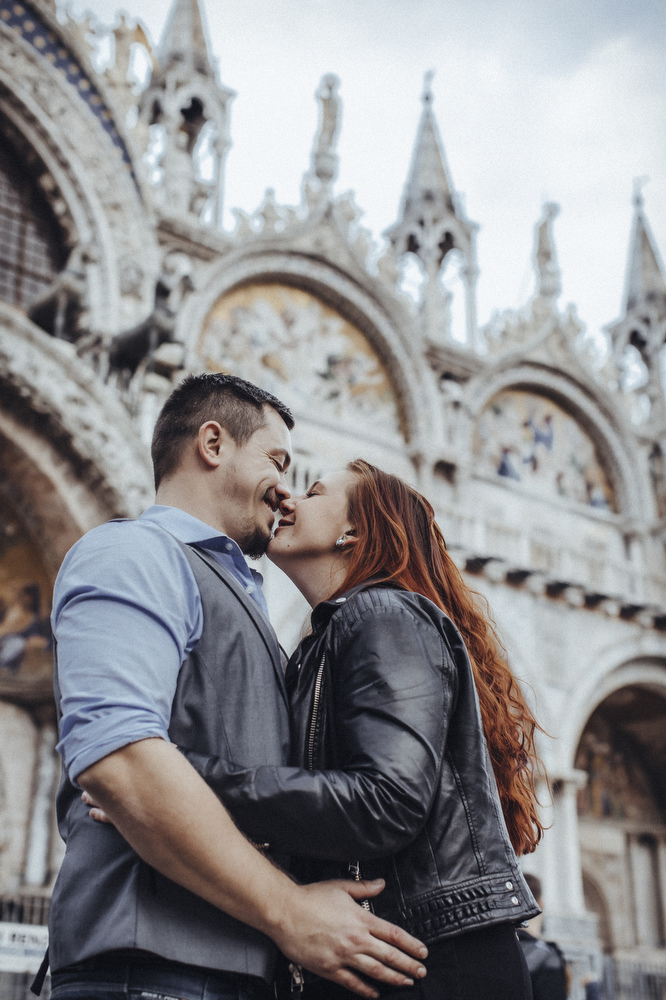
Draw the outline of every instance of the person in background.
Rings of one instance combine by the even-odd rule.
[[[530,975],[534,1000],[566,1000],[569,993],[569,977],[564,955],[556,943],[544,940],[540,937],[542,925],[544,919],[541,881],[533,874],[526,874],[525,879],[542,912],[528,922],[528,929],[518,928],[518,938],[523,951]],[[593,997],[589,1000],[599,1000]]]

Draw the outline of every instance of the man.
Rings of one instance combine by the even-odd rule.
[[[269,997],[276,943],[290,960],[369,997],[378,995],[358,973],[398,986],[423,973],[424,946],[402,931],[366,912],[353,901],[381,892],[381,883],[326,883],[300,887],[243,837],[221,804],[177,749],[178,745],[252,764],[288,762],[289,722],[279,646],[267,620],[260,575],[250,570],[242,555],[258,556],[266,549],[279,501],[289,496],[284,476],[291,459],[291,413],[274,397],[240,379],[222,375],[188,376],[167,401],[156,425],[152,447],[157,503],[134,522],[110,522],[85,535],[67,555],[55,586],[53,620],[56,648],[55,693],[61,715],[59,751],[65,768],[58,795],[59,829],[68,846],[53,896],[50,938],[53,998],[95,998],[134,991],[152,997],[210,998]],[[113,826],[95,823],[81,797],[81,789],[105,811]]]
[[[517,932],[530,975],[534,1000],[567,1000],[569,993],[568,975],[565,960],[561,950],[555,943],[543,940],[540,936],[544,916],[543,912],[542,889],[540,880],[532,874],[526,874],[525,879],[542,913],[528,922],[528,929],[519,928]]]

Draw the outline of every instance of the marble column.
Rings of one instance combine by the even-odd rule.
[[[24,874],[24,884],[32,886],[45,886],[50,878],[49,863],[49,856],[57,765],[55,750],[56,740],[56,730],[52,724],[46,723],[39,729],[33,802],[28,834],[28,841]]]
[[[572,1000],[578,1000],[585,995],[580,980],[587,972],[600,972],[601,950],[597,929],[597,917],[585,909],[583,890],[577,808],[577,792],[587,782],[587,773],[577,770],[572,770],[565,773],[550,773],[552,803],[541,810],[547,828],[543,840],[535,856],[535,864],[526,866],[538,874],[542,882],[544,915],[543,937],[557,942],[564,952],[572,972]],[[547,803],[547,793],[540,796],[542,803]]]

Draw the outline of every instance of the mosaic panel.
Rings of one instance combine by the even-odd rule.
[[[547,398],[519,390],[507,390],[497,395],[486,408],[477,425],[474,444],[475,468],[481,474],[492,475],[521,484],[529,491],[541,496],[553,496],[602,510],[612,511],[616,509],[613,491],[593,441],[570,414]]]
[[[228,371],[254,382],[277,396],[297,412],[349,427],[356,432],[398,440],[402,438],[399,404],[385,367],[362,333],[333,309],[305,291],[276,284],[259,284],[231,291],[215,304],[204,327],[198,351],[210,371]]]
[[[0,696],[22,693],[37,693],[50,687],[53,666],[52,659],[52,638],[50,624],[51,583],[45,570],[37,547],[29,537],[18,516],[4,504],[0,520]]]

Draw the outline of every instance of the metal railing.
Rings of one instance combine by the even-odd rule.
[[[603,982],[605,1000],[666,1000],[666,965],[654,965],[639,961],[617,960],[607,956],[604,960],[604,977]]]
[[[14,923],[36,925],[47,925],[51,901],[49,896],[30,893],[16,893],[14,894],[0,894],[0,921]],[[34,978],[33,973],[0,972],[0,1000],[36,1000],[30,990],[30,986]],[[47,1000],[50,996],[50,977],[47,977],[41,996],[41,1000]]]

